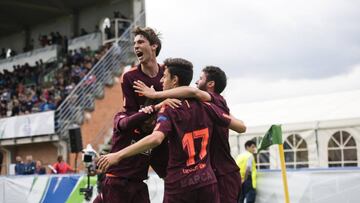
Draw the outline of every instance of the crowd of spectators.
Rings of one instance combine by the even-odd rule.
[[[39,34],[39,45],[43,47],[56,44],[62,46],[63,61],[56,63],[45,63],[41,60],[32,66],[27,63],[22,65],[13,66],[13,71],[4,70],[0,72],[0,118],[27,114],[51,110],[55,110],[78,83],[84,79],[89,80],[89,83],[97,79],[92,76],[84,78],[101,57],[105,54],[110,46],[101,46],[98,51],[93,51],[88,47],[75,50],[67,50],[67,37],[62,35],[59,31],[48,34]],[[6,58],[9,53],[12,57],[17,54],[14,50],[10,51],[2,47],[0,55],[0,59]],[[29,43],[25,46],[23,51],[30,51],[34,49],[34,39],[31,39]],[[129,22],[121,22],[118,32],[122,32],[129,26]],[[113,18],[129,19],[126,16],[115,10]],[[115,34],[108,26],[105,30],[105,34],[111,37]],[[84,28],[80,28],[79,37],[89,34]],[[96,32],[100,28],[96,26]]]
[[[31,175],[36,174],[40,175],[47,174],[47,170],[46,169],[43,165],[41,160],[34,161],[32,155],[27,155],[26,157],[26,161],[24,162],[21,156],[17,156],[16,158],[15,169],[15,175]],[[51,165],[48,165],[49,171],[50,173],[57,174],[63,174],[75,172],[70,166],[69,164],[68,164],[64,161],[62,156],[60,155],[55,163]]]
[[[8,58],[6,57],[11,57],[17,55],[17,52],[14,50],[6,50],[5,48],[1,48],[0,59],[0,60],[3,59]]]
[[[24,162],[21,156],[17,156],[16,158],[15,169],[15,174],[18,175],[23,175],[42,174],[46,174],[46,170],[41,161],[40,160],[34,161],[32,155],[27,155],[26,157],[26,161]]]
[[[64,59],[60,64],[37,62],[35,66],[31,66],[28,64],[14,66],[12,72],[5,70],[0,74],[0,118],[28,114],[38,112],[42,112],[50,110],[55,110],[72,90],[86,75],[97,62],[107,51],[107,46],[102,46],[99,50],[95,51],[90,50],[90,47],[85,48],[81,48],[78,50],[69,51]],[[51,76],[46,83],[44,78],[49,76],[50,74]]]
[[[62,45],[64,42],[64,40],[67,40],[67,37],[60,34],[60,32],[56,31],[58,32],[52,32],[48,35],[44,34],[45,35],[39,35],[39,38],[38,38],[40,46],[43,47],[50,45]]]

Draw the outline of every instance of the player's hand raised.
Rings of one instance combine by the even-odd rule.
[[[97,162],[98,169],[102,172],[105,173],[109,167],[118,163],[118,159],[116,155],[116,153],[108,153],[110,154],[100,156],[99,160]]]
[[[152,87],[154,86],[148,87],[146,84],[139,80],[135,81],[134,80],[134,84],[133,86],[135,90],[135,92],[136,92],[143,95],[148,98],[152,99],[156,99],[155,96],[156,92],[154,88]]]

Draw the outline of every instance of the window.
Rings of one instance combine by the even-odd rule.
[[[334,133],[330,139],[328,143],[328,161],[329,167],[338,167],[357,166],[357,153],[356,142],[354,138],[348,132],[344,131],[339,131],[335,133]]]
[[[286,166],[288,168],[307,168],[309,167],[308,160],[308,153],[307,144],[305,140],[300,136],[297,134],[293,134],[288,136],[284,143],[284,151]]]
[[[270,154],[268,149],[266,150],[261,150],[259,154],[256,154],[256,165],[257,169],[269,169],[270,167]],[[260,143],[262,138],[260,137],[256,137],[252,139],[256,144],[258,147]]]

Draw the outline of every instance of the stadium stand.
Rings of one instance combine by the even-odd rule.
[[[123,67],[134,63],[134,57],[131,46],[131,30],[134,25],[145,25],[144,1],[124,1],[106,2],[98,0],[60,1],[56,4],[46,1],[24,1],[20,0],[15,2],[1,2],[0,17],[7,16],[8,22],[0,21],[0,88],[0,132],[1,174],[14,174],[15,157],[31,155],[37,160],[41,160],[45,166],[55,161],[58,154],[62,156],[75,168],[82,166],[80,158],[75,166],[74,161],[75,157],[68,152],[68,130],[75,125],[80,126],[83,132],[84,146],[89,143],[93,143],[96,149],[103,146],[108,147],[107,142],[110,138],[111,120],[113,115],[122,105],[121,97],[112,95],[121,95],[118,84]],[[84,123],[85,117],[91,117],[91,121],[101,118],[104,122],[96,122],[95,129],[89,130]],[[27,26],[7,26],[11,24],[16,25],[22,14],[21,24]],[[108,29],[104,29],[105,18],[109,22]],[[105,105],[107,109],[103,107],[96,109],[95,104],[100,106]],[[112,102],[111,97],[118,99]],[[111,101],[109,106],[105,101]],[[105,113],[101,114],[102,108]]]

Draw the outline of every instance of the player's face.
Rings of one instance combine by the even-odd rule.
[[[156,46],[157,45],[150,45],[150,42],[142,35],[136,35],[134,41],[134,52],[136,55],[138,59],[141,64],[145,63],[151,60],[153,57],[156,58],[155,54]]]
[[[195,84],[196,84],[198,89],[205,91],[207,91],[207,81],[206,83],[207,78],[205,73],[203,72],[201,72],[200,77],[196,82]]]
[[[160,81],[161,82],[163,86],[163,90],[173,89],[171,88],[173,88],[171,76],[167,68],[166,68],[164,72],[164,74]]]

